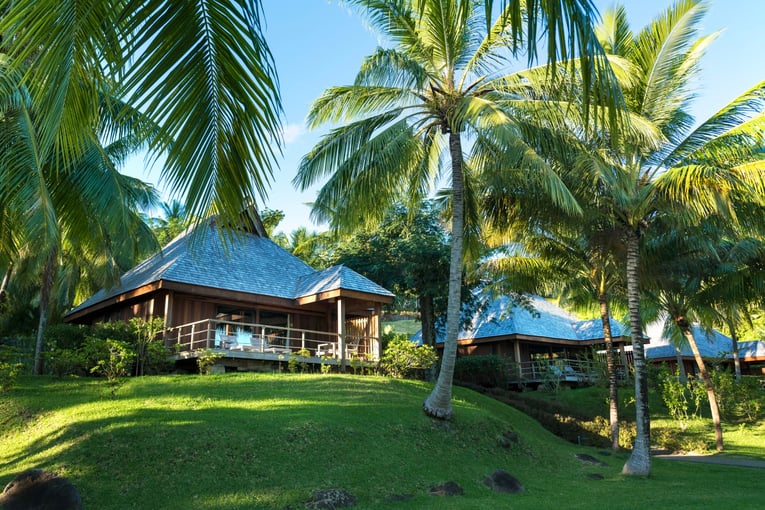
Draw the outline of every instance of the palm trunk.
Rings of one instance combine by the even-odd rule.
[[[676,359],[677,367],[677,371],[679,379],[682,383],[687,383],[687,377],[683,357],[681,352],[679,348],[675,346]]]
[[[731,334],[733,358],[734,362],[735,378],[737,382],[741,382],[741,368],[737,336],[737,332],[735,324],[733,320],[728,320],[729,329]]]
[[[612,445],[612,449],[619,450],[619,426],[618,403],[618,392],[613,347],[612,332],[610,326],[610,315],[607,297],[603,288],[603,283],[601,280],[601,286],[598,297],[600,308],[601,319],[603,327],[609,385],[609,420]]]
[[[47,326],[49,309],[50,298],[55,280],[57,253],[57,249],[52,249],[45,261],[42,277],[40,295],[38,328],[35,345],[33,374],[42,375],[42,348],[44,332]]]
[[[694,354],[694,358],[704,383],[708,399],[716,437],[716,450],[719,452],[723,450],[723,439],[721,421],[715,394],[711,379],[699,350],[693,334],[690,327],[684,319],[680,319],[677,321]]]
[[[6,300],[7,292],[7,288],[9,283],[11,272],[12,272],[13,264],[9,263],[5,273],[2,281],[0,284],[0,303],[2,303]]]
[[[464,206],[461,139],[459,132],[452,131],[449,135],[449,141],[452,171],[452,239],[448,291],[446,335],[440,370],[437,381],[432,391],[423,404],[423,410],[429,416],[440,419],[448,419],[452,416],[451,399],[453,378],[457,349],[457,342],[461,302],[462,260],[462,253],[464,222]]]
[[[640,311],[639,280],[639,255],[640,235],[638,231],[630,229],[626,235],[626,272],[628,299],[635,380],[636,432],[635,443],[631,454],[623,468],[623,474],[646,476],[650,474],[651,463],[650,456],[650,418],[648,406],[648,389],[647,370],[643,342],[643,335]]]
[[[419,298],[419,303],[423,344],[435,347],[434,315],[433,306],[433,297],[429,295],[421,295]]]

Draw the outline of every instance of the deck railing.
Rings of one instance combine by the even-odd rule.
[[[325,332],[251,323],[245,323],[213,319],[204,319],[199,321],[168,328],[164,333],[166,346],[178,352],[193,351],[204,349],[218,349],[234,352],[266,353],[287,355],[301,351],[311,357],[341,359],[341,339],[338,333]],[[380,347],[379,338],[367,336],[344,335],[345,359],[357,358],[375,362],[379,357]]]
[[[590,360],[557,358],[553,359],[545,359],[522,362],[507,361],[507,367],[508,379],[510,383],[534,383],[555,382],[569,382],[573,383],[588,382],[595,382],[601,377],[602,363]]]

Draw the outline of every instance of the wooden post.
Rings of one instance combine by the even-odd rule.
[[[345,327],[345,304],[343,298],[337,298],[337,325],[338,347],[340,351],[340,370],[344,371],[346,356]]]
[[[381,357],[381,304],[375,304],[374,307],[372,319],[372,330],[370,335],[373,339],[372,352],[374,361],[378,361]]]

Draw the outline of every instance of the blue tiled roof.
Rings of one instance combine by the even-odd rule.
[[[716,330],[707,331],[695,324],[691,329],[702,357],[709,358],[732,358],[732,339]],[[649,325],[646,329],[646,333],[652,338],[651,343],[645,346],[645,355],[647,359],[674,359],[676,355],[676,346],[664,335],[664,323],[660,321]],[[738,342],[739,352],[740,357],[765,357],[765,342],[759,341]],[[683,357],[693,357],[693,353],[688,343],[684,340],[680,346],[680,352]]]
[[[194,234],[189,230],[176,238],[164,248],[162,252],[150,257],[123,275],[119,285],[110,289],[103,289],[75,308],[70,313],[78,311],[110,298],[160,280],[290,299],[328,290],[344,289],[389,297],[394,294],[348,268],[341,266],[323,271],[317,271],[267,238],[242,232],[222,238],[213,224],[198,226]]]
[[[580,321],[573,315],[540,296],[526,294],[525,298],[533,311],[526,306],[520,306],[509,296],[500,296],[475,312],[468,322],[469,326],[459,332],[458,340],[487,338],[514,335],[522,335],[573,341],[583,341],[603,339],[603,330],[601,320]],[[616,337],[628,335],[628,331],[617,321],[611,319],[612,336]],[[443,328],[437,328],[437,343],[443,342],[444,336]],[[421,331],[412,337],[412,341],[421,341]]]

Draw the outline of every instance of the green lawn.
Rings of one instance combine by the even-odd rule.
[[[405,334],[410,336],[418,332],[421,328],[421,323],[419,320],[411,319],[401,319],[393,321],[387,321],[382,323],[383,332],[389,327],[392,332],[398,334]]]
[[[455,388],[454,418],[449,424],[435,423],[422,414],[421,404],[430,389],[427,383],[372,377],[301,375],[228,374],[216,376],[178,376],[131,378],[110,398],[102,380],[26,378],[0,401],[0,485],[5,485],[18,472],[35,466],[51,470],[70,478],[80,490],[85,509],[196,509],[301,508],[316,489],[345,487],[359,499],[356,508],[486,508],[667,508],[753,508],[760,505],[763,470],[654,460],[652,477],[645,479],[619,475],[627,454],[603,456],[597,450],[569,444],[543,430],[538,424],[512,408],[464,388]],[[483,478],[500,467],[516,476],[528,489],[524,495],[497,495],[483,485]],[[442,499],[427,494],[428,487],[451,480],[462,485],[465,495]],[[607,462],[607,468],[583,463],[573,455],[586,452]],[[498,446],[498,438],[511,430],[521,438],[509,448]],[[411,499],[393,504],[385,500],[393,495],[413,494]],[[599,473],[604,479],[589,478]]]

